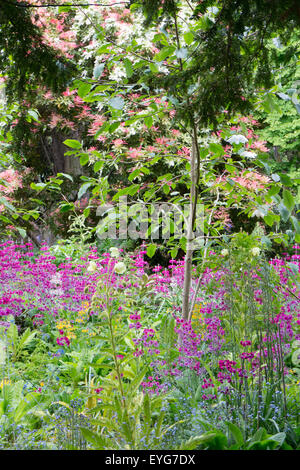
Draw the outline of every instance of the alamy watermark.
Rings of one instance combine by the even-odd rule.
[[[167,239],[179,240],[185,237],[189,242],[189,247],[192,249],[200,248],[203,244],[204,204],[197,204],[195,208],[195,219],[194,228],[192,232],[188,235],[188,224],[191,208],[190,203],[178,204],[164,202],[158,203],[143,203],[145,202],[128,203],[126,196],[122,196],[116,204],[108,203],[102,205],[97,208],[96,216],[100,217],[96,232],[99,239],[127,239],[138,240],[136,239],[149,240]]]

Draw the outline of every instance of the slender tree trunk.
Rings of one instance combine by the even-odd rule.
[[[192,138],[191,167],[191,177],[190,200],[189,216],[187,228],[187,242],[185,259],[184,270],[184,277],[183,296],[182,311],[184,319],[188,321],[189,314],[190,292],[191,287],[192,271],[193,244],[194,238],[194,226],[196,213],[197,197],[197,187],[199,176],[198,154],[197,135],[195,126]]]

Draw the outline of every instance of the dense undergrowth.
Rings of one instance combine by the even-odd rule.
[[[201,277],[200,287],[190,321],[183,320],[181,313],[181,299],[183,279],[183,261],[171,260],[168,267],[149,266],[144,247],[131,253],[114,248],[100,254],[94,246],[86,247],[85,253],[71,258],[61,248],[44,246],[37,254],[31,244],[18,245],[10,241],[0,244],[1,277],[0,396],[0,445],[2,449],[295,449],[300,447],[299,400],[300,360],[299,261],[298,246],[294,246],[293,254],[268,261],[254,237],[241,232],[233,237],[227,248],[217,253],[212,251],[202,273],[194,267],[192,291]]]

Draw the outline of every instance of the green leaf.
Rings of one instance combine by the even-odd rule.
[[[145,421],[146,421],[150,429],[151,419],[151,412],[150,399],[148,394],[147,393],[144,395],[143,404],[143,408]]]
[[[289,191],[285,189],[283,191],[283,199],[285,207],[291,212],[293,209],[295,205],[295,201],[293,196],[290,191]]]
[[[17,231],[18,231],[22,238],[25,238],[27,234],[25,229],[24,229],[20,227],[16,227]]]
[[[167,194],[169,194],[170,190],[170,187],[166,184],[162,186],[164,187],[162,188],[164,193]]]
[[[71,6],[59,6],[58,8],[58,12],[59,14],[65,12],[69,12],[71,8]]]
[[[126,70],[126,74],[129,79],[133,74],[134,73],[132,65],[129,59],[125,58],[124,61],[124,65]]]
[[[98,64],[94,69],[93,73],[93,77],[96,79],[97,79],[102,75],[104,68],[105,65],[103,64]]]
[[[82,166],[86,165],[89,161],[89,154],[82,154],[80,158],[80,162],[81,166]]]
[[[0,196],[0,203],[5,206],[5,207],[11,211],[16,213],[17,212],[15,207],[11,204],[9,203],[5,197]]]
[[[267,113],[276,112],[281,115],[282,113],[282,111],[276,100],[276,98],[274,98],[274,96],[268,93],[265,97],[261,104],[263,108]]]
[[[0,221],[1,219],[4,223],[8,224],[12,224],[12,221],[6,217],[2,215],[0,215]]]
[[[225,153],[223,148],[222,145],[215,143],[210,143],[209,146],[209,150],[218,157],[222,156]]]
[[[281,183],[284,184],[284,185],[289,187],[293,185],[293,183],[291,179],[287,174],[283,173],[279,173]]]
[[[147,256],[151,258],[153,257],[155,253],[157,248],[156,244],[152,244],[147,247]]]
[[[287,221],[290,215],[290,213],[288,209],[281,203],[278,206],[278,207],[282,221],[285,222]]]
[[[33,408],[37,406],[40,403],[45,400],[45,396],[37,392],[32,392],[28,394],[27,394],[17,407],[14,414],[14,421],[17,423]]]
[[[119,122],[115,122],[110,125],[108,130],[109,130],[110,133],[112,133],[120,126],[120,122],[118,121]]]
[[[10,342],[12,344],[16,347],[16,346],[18,342],[18,331],[17,327],[15,323],[11,323],[11,324],[7,330],[7,338]]]
[[[112,445],[111,440],[102,435],[100,435],[90,430],[91,429],[81,427],[80,429],[84,438],[86,439],[86,441],[90,442],[96,450],[100,450],[111,449]]]
[[[133,181],[136,177],[140,175],[141,171],[141,169],[140,168],[136,168],[128,177],[129,182],[130,181]]]
[[[294,263],[291,262],[287,263],[287,264],[297,279],[299,273],[298,270],[298,266]]]
[[[286,436],[286,433],[282,432],[281,432],[279,433],[278,433],[269,437],[268,440],[275,441],[280,446],[282,445],[285,440]]]
[[[130,194],[131,195],[135,194],[138,190],[140,187],[140,185],[138,184],[134,184],[130,186],[122,189],[117,192],[113,197],[112,199],[113,201],[118,200],[121,196]]]
[[[144,366],[141,370],[139,374],[134,378],[130,384],[129,389],[129,393],[132,399],[133,398],[134,400],[134,397],[138,388],[143,380],[147,371],[147,366]]]
[[[184,36],[184,40],[187,45],[189,45],[193,42],[194,38],[194,34],[190,31],[185,33],[184,32],[183,38]]]
[[[148,128],[150,129],[151,128],[153,124],[153,120],[152,116],[148,116],[144,118],[144,122],[147,127]]]
[[[300,365],[300,349],[297,349],[293,352],[292,357],[292,361],[295,366],[299,367]]]
[[[179,450],[181,451],[188,450],[192,450],[196,449],[200,445],[208,441],[207,440],[207,439],[202,436],[194,436],[196,437],[191,437],[189,440],[184,442],[180,444]]]
[[[280,190],[280,186],[276,185],[272,186],[269,190],[268,189],[267,196],[271,197],[277,194]]]
[[[111,124],[110,126],[109,122],[107,122],[101,126],[96,133],[94,137],[96,139],[103,133],[107,131],[110,128]]]
[[[81,186],[79,191],[78,194],[78,199],[79,199],[85,194],[87,190],[93,183],[89,182],[88,182],[86,183],[85,183]]]
[[[32,331],[28,328],[27,328],[21,337],[19,341],[18,349],[20,350],[30,344],[30,343],[34,338],[36,336],[37,332],[36,330]]]
[[[81,143],[77,140],[72,139],[68,139],[63,142],[66,146],[67,146],[73,149],[79,150],[80,148],[81,150]]]
[[[271,179],[272,177],[273,181],[278,182],[280,181],[280,177],[276,172],[275,174],[271,174]]]
[[[154,56],[154,60],[157,62],[161,62],[164,60],[173,53],[176,49],[174,46],[168,46],[166,47],[165,47],[158,53]]]
[[[83,212],[84,217],[87,218],[90,214],[90,208],[88,207],[84,209]]]
[[[60,205],[60,212],[62,213],[67,212],[73,209],[73,204],[69,203],[65,203]]]
[[[230,422],[226,422],[226,426],[227,425],[235,440],[239,447],[242,447],[244,443],[244,440],[243,435],[240,429],[235,424]]]
[[[178,251],[178,247],[173,247],[171,250],[170,254],[171,254],[172,259],[175,259],[177,255]]]
[[[264,220],[267,225],[271,227],[272,227],[273,223],[274,225],[275,219],[272,213],[269,212],[265,217],[264,215]]]
[[[290,96],[284,93],[278,92],[277,95],[278,96],[282,99],[286,101],[291,100]]]
[[[159,69],[157,65],[153,63],[151,63],[150,62],[149,67],[151,71],[151,72],[155,74],[159,72]]]
[[[73,182],[73,179],[71,175],[63,173],[57,173],[57,176],[62,176],[68,179]]]
[[[82,98],[82,99],[90,92],[91,88],[92,85],[88,83],[84,82],[82,82],[78,88],[77,92],[80,98]]]
[[[39,119],[38,112],[34,110],[29,110],[28,113],[29,116],[36,121],[39,122]]]
[[[92,171],[97,172],[101,169],[102,169],[103,165],[103,162],[102,161],[98,161],[94,164],[93,169],[94,170]]]

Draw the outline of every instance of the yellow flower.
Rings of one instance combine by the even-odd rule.
[[[196,333],[202,338],[204,337],[205,328],[204,317],[203,313],[201,312],[202,304],[195,304],[193,311],[192,318],[192,326]]]
[[[3,386],[10,385],[11,383],[10,379],[6,378],[4,378],[0,383],[0,389],[4,388],[3,387]]]

